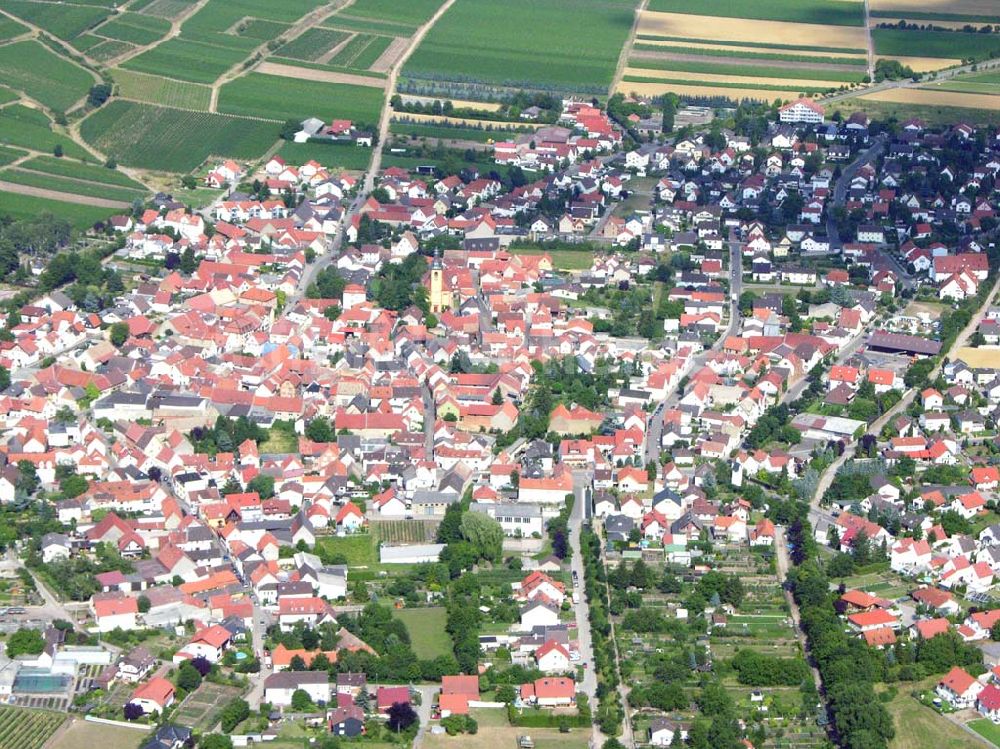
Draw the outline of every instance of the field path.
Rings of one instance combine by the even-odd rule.
[[[44,198],[62,202],[73,203],[111,209],[130,209],[130,204],[126,202],[73,194],[7,182],[0,180],[0,190],[36,197]]]
[[[609,89],[609,96],[616,92],[619,82],[621,81],[631,53],[638,30],[639,23],[643,13],[646,9],[648,4],[648,0],[641,0],[640,5],[635,9],[633,24],[629,35],[621,51]]]
[[[100,64],[85,55],[86,59],[96,66],[107,68],[114,67],[158,46],[168,40],[175,38],[180,34],[183,23],[191,16],[207,4],[209,0],[198,0],[172,19],[164,19],[170,21],[172,27],[163,38],[144,45],[137,45],[133,48],[125,51],[119,55]]]
[[[864,16],[863,20],[864,24],[866,39],[867,61],[869,80],[873,82],[875,78],[874,71],[874,47],[871,29],[870,4],[870,0],[864,0],[863,6],[864,10]]]
[[[301,67],[279,63],[263,62],[254,71],[258,73],[312,81],[331,83],[340,83],[378,88],[385,88],[385,79],[375,78],[358,74],[358,75],[333,71],[327,71]]]

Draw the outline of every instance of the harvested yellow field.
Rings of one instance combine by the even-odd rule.
[[[367,76],[320,70],[270,62],[263,62],[256,68],[256,72],[271,75],[327,83],[341,83],[379,88],[385,88],[386,80]]]
[[[628,67],[625,71],[625,76],[674,80],[696,80],[708,83],[726,83],[739,84],[743,87],[766,86],[774,85],[781,86],[799,86],[809,88],[835,88],[840,84],[834,81],[810,79],[788,78],[747,77],[717,74],[695,73],[677,71]]]
[[[864,95],[858,98],[865,100],[926,106],[937,106],[995,110],[1000,105],[1000,98],[994,95],[984,94],[973,94],[934,90],[923,88],[895,88]]]
[[[392,121],[404,121],[428,123],[445,123],[455,125],[480,126],[485,128],[491,125],[495,128],[508,129],[512,127],[523,128],[536,128],[546,127],[544,123],[494,121],[478,119],[414,113],[401,113],[397,116],[393,116]]]
[[[969,366],[975,368],[1000,368],[1000,347],[994,347],[984,346],[978,348],[966,347],[960,348],[956,354],[956,358],[962,360]]]
[[[641,35],[652,35],[723,41],[784,44],[821,46],[862,49],[866,48],[866,35],[863,27],[826,25],[705,16],[675,13],[644,11],[640,15],[637,33]]]
[[[863,53],[829,52],[814,50],[790,50],[782,48],[755,47],[751,48],[734,45],[720,44],[707,44],[692,42],[682,42],[665,40],[637,39],[636,44],[648,45],[665,48],[665,51],[674,50],[681,52],[694,49],[701,49],[743,52],[753,54],[762,53],[813,57],[834,58],[855,58],[862,57]]]
[[[467,108],[493,112],[500,110],[503,105],[495,102],[484,102],[468,100],[438,98],[426,96],[409,95],[403,94],[402,98],[405,103],[411,103],[415,102],[424,103],[432,103],[435,101],[451,101],[455,108]]]
[[[916,72],[920,73],[934,71],[960,64],[962,60],[954,59],[923,57],[910,57],[908,56],[896,57],[891,58],[897,60],[903,65],[909,67]]]
[[[710,85],[700,86],[670,83],[651,83],[631,82],[622,80],[617,84],[616,91],[626,94],[634,94],[653,97],[669,92],[676,93],[680,95],[727,97],[733,99],[740,99],[747,98],[770,102],[779,99],[783,101],[788,101],[799,97],[792,92],[745,88],[714,87]]]
[[[887,12],[899,12],[903,14],[908,12],[936,13],[954,15],[977,15],[996,16],[1000,19],[1000,12],[996,0],[871,0],[870,7],[872,11]]]

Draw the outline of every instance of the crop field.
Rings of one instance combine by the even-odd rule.
[[[407,77],[527,86],[534,88],[604,93],[611,82],[619,56],[633,22],[635,3],[630,0],[552,0],[543,4],[529,0],[510,0],[502,4],[489,0],[457,0],[431,29],[407,63],[404,72]]]
[[[245,159],[259,158],[278,139],[277,124],[218,114],[201,113],[120,100],[109,103],[83,121],[80,132],[85,140],[126,166],[173,172],[189,172],[211,155]]]
[[[982,19],[986,22],[1000,18],[1000,10],[994,0],[950,0],[943,2],[924,0],[872,0],[870,5],[872,14],[907,18],[907,20],[941,20],[953,17],[965,19]]]
[[[339,53],[331,60],[332,64],[359,70],[366,70],[372,66],[393,42],[393,38],[384,36],[363,35],[359,34],[354,39],[364,38],[364,43],[357,48],[350,57],[342,57],[343,53]]]
[[[865,33],[863,27],[808,24],[780,21],[769,21],[676,13],[645,12],[641,15],[637,32],[640,37],[677,37],[695,40],[705,39],[731,43],[753,43],[759,47],[795,48],[788,45],[805,46],[815,49],[864,50],[866,44]]]
[[[55,36],[65,40],[70,40],[88,29],[93,27],[109,16],[111,9],[88,5],[71,5],[63,3],[36,2],[29,0],[4,0],[3,5],[4,10],[46,30]]]
[[[404,3],[397,0],[357,0],[349,9],[350,15],[367,18],[371,18],[381,21],[389,21],[415,27],[422,25],[431,18],[433,14],[442,4],[442,0],[410,0]]]
[[[693,5],[685,0],[650,0],[648,9],[652,11],[685,13],[693,9],[706,15],[764,20],[788,21],[802,23],[859,26],[863,25],[863,4],[855,0],[773,0],[717,0],[713,2]]]
[[[144,198],[149,191],[109,186],[105,184],[96,183],[44,174],[33,171],[26,171],[19,169],[6,169],[0,173],[0,180],[10,183],[16,184],[79,196],[97,198],[105,200],[118,201],[126,205],[136,199]]]
[[[296,143],[286,140],[279,149],[278,154],[290,164],[300,165],[313,160],[336,172],[342,170],[363,171],[368,167],[372,153],[371,149],[352,145],[331,145],[319,142],[303,143]]]
[[[42,112],[15,103],[0,110],[0,145],[11,145],[51,153],[56,145],[61,145],[66,156],[85,160],[92,157],[83,149],[69,138],[52,131],[50,119]]]
[[[208,86],[139,73],[119,68],[110,71],[113,79],[118,86],[117,95],[124,98],[166,106],[207,111],[211,101],[211,90]]]
[[[0,747],[14,749],[40,749],[65,719],[64,715],[58,713],[3,706],[0,710]]]
[[[105,220],[114,212],[106,208],[74,203],[65,202],[0,190],[0,215],[5,215],[16,219],[23,218],[36,218],[41,214],[50,214],[57,215],[71,222],[76,228],[83,229],[89,228],[99,221]]]
[[[897,88],[877,92],[859,97],[862,101],[873,101],[936,107],[955,107],[973,109],[997,109],[1000,102],[995,94],[984,94],[966,93],[928,88]]]
[[[239,26],[236,33],[240,36],[262,41],[268,41],[276,38],[290,28],[290,24],[275,21],[259,19],[253,19],[248,22]]]
[[[406,608],[393,610],[393,617],[404,622],[409,633],[413,649],[418,658],[425,659],[431,659],[444,655],[448,655],[451,651],[448,638],[444,636],[446,621],[446,610],[442,607],[429,607],[425,608]]]
[[[19,94],[7,88],[0,86],[0,106],[11,102],[16,101],[20,98]]]
[[[270,0],[210,0],[205,6],[185,22],[185,35],[191,29],[197,29],[203,32],[225,32],[246,17],[283,22],[294,22],[309,12],[324,4],[324,0],[284,0],[277,2]]]
[[[827,81],[834,85],[842,83],[860,83],[864,77],[864,70],[833,70],[822,68],[815,68],[780,66],[750,65],[680,60],[650,59],[633,60],[626,70],[626,74],[635,69],[648,69],[668,71],[673,75],[677,72],[701,74],[705,80],[726,80],[738,76],[756,79],[772,79],[778,81],[790,79],[802,80],[802,85],[815,85],[819,82]],[[797,80],[790,80],[790,85],[796,85]],[[644,71],[640,74],[651,75],[650,71]]]
[[[866,57],[856,57],[854,53],[826,52],[816,50],[802,51],[773,51],[781,48],[774,48],[770,51],[761,51],[736,45],[714,44],[710,42],[697,42],[666,40],[641,40],[633,45],[633,61],[645,57],[655,59],[669,53],[709,58],[737,58],[761,63],[773,61],[792,62],[855,67],[860,69],[867,64]]]
[[[394,120],[390,125],[390,133],[415,138],[425,138],[431,140],[455,140],[472,141],[484,144],[491,140],[505,140],[516,135],[519,131],[514,130],[510,131],[495,128],[491,129],[471,127],[455,127],[448,125],[430,123],[398,121]]]
[[[872,32],[875,53],[881,56],[905,56],[917,50],[921,56],[954,59],[986,59],[992,54],[1000,53],[1000,35],[958,32],[888,29],[874,28]]]
[[[325,23],[329,26],[351,31],[367,33],[390,35],[402,35],[407,36],[411,34],[414,29],[410,26],[382,19],[364,18],[355,17],[349,13],[354,10],[352,5],[345,14],[338,13],[326,19]]]
[[[159,45],[127,61],[123,66],[131,70],[174,78],[199,83],[212,83],[221,75],[246,57],[246,51],[232,47],[223,47],[208,41],[197,41],[177,37],[167,40]],[[239,38],[231,36],[234,40]]]
[[[185,12],[194,4],[194,0],[153,0],[149,2],[142,1],[146,3],[140,6],[133,2],[131,9],[148,15],[171,19]]]
[[[107,40],[95,46],[88,51],[88,56],[94,60],[100,62],[106,62],[113,60],[130,51],[135,49],[135,45],[117,40]]]
[[[309,61],[315,61],[324,56],[348,38],[348,32],[320,27],[316,27],[307,30],[302,34],[284,45],[277,50],[277,54],[285,57]]]
[[[147,191],[146,187],[119,171],[101,166],[95,166],[81,163],[62,158],[43,156],[33,158],[20,165],[21,169],[108,185],[122,187],[143,192]]]
[[[382,102],[382,90],[370,87],[292,79],[255,73],[251,73],[222,86],[219,94],[218,107],[221,112],[273,119],[280,121],[290,118],[318,117],[325,120],[336,118],[347,119],[362,123],[377,123]]]
[[[10,39],[25,33],[29,32],[29,28],[5,16],[0,17],[0,40]]]
[[[22,157],[27,155],[27,152],[18,149],[0,146],[0,166],[4,166],[13,162]]]
[[[6,85],[19,90],[48,107],[58,110],[66,110],[86,95],[94,80],[89,73],[72,63],[57,56],[46,47],[35,41],[22,41],[0,47],[0,78]]]
[[[93,31],[100,36],[141,45],[150,44],[162,38],[170,29],[170,23],[163,19],[136,13],[124,13],[114,17]]]
[[[372,522],[372,531],[377,537],[380,542],[397,544],[402,543],[429,543],[434,541],[439,523],[435,521],[428,521],[413,519],[405,520],[381,520]]]

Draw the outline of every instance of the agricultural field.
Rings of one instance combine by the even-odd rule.
[[[15,749],[40,749],[65,719],[64,715],[54,712],[31,710],[23,708],[0,706],[0,747]]]
[[[51,120],[42,112],[18,104],[14,104],[0,109],[0,145],[20,147],[50,153],[57,145],[62,147],[66,156],[85,160],[94,158],[69,137],[53,132]]]
[[[92,32],[96,35],[107,38],[140,45],[150,44],[164,37],[170,29],[170,24],[167,20],[135,13],[128,12],[113,17]]]
[[[194,169],[211,155],[241,159],[260,158],[277,141],[278,129],[275,123],[218,114],[201,113],[118,100],[105,105],[82,122],[80,132],[86,141],[126,166],[172,172],[187,172]]]
[[[164,76],[197,83],[212,83],[225,72],[237,64],[247,56],[248,50],[235,46],[224,46],[211,40],[190,40],[179,37],[167,40],[161,44],[127,61],[123,67],[130,70]],[[231,36],[230,39],[239,41],[239,37]],[[212,35],[219,38],[223,35]]]
[[[430,543],[434,541],[439,523],[438,521],[430,520],[404,519],[402,520],[377,520],[372,522],[372,533],[377,537],[378,541],[395,544],[404,543]]]
[[[122,55],[135,49],[135,45],[115,40],[106,40],[96,45],[89,50],[87,54],[92,60],[103,63],[116,59]]]
[[[101,166],[94,166],[69,160],[45,156],[32,158],[19,166],[22,169],[74,179],[126,188],[145,192],[148,188],[119,171]]]
[[[519,131],[510,131],[497,128],[493,129],[471,127],[459,127],[442,124],[419,122],[410,122],[393,120],[390,125],[390,132],[395,135],[406,136],[410,138],[448,141],[452,140],[471,141],[485,144],[491,141],[505,140],[517,135]]]
[[[406,608],[393,610],[393,617],[404,622],[409,633],[413,649],[418,658],[425,659],[431,659],[444,655],[448,655],[451,651],[449,638],[443,636],[447,619],[446,610],[442,607],[428,607],[424,608]]]
[[[1000,18],[1000,10],[994,0],[951,0],[946,3],[930,3],[926,0],[870,0],[870,15],[879,18],[904,19],[911,21],[957,21],[963,23],[996,23]]]
[[[85,96],[95,81],[91,74],[73,63],[59,57],[37,41],[20,41],[0,47],[0,78],[7,86],[21,91],[45,106],[55,110],[66,111]]]
[[[60,39],[70,41],[75,37],[98,24],[110,15],[110,8],[92,5],[39,2],[32,0],[4,0],[3,5],[4,10],[47,31]]]
[[[71,196],[79,196],[119,202],[125,207],[136,199],[143,199],[149,191],[131,189],[56,176],[16,168],[3,170],[0,174],[0,180],[19,185],[67,194],[67,200]]]
[[[863,26],[863,10],[861,2],[854,0],[765,0],[720,0],[694,6],[685,0],[649,0],[648,9],[652,11],[685,13],[693,9],[705,15],[762,20],[768,20],[827,25]]]
[[[277,38],[289,28],[290,24],[281,22],[258,19],[252,19],[237,27],[236,32],[239,36],[262,41],[269,41]]]
[[[16,101],[20,98],[19,94],[5,87],[0,87],[0,106],[11,102]]]
[[[29,28],[5,16],[0,16],[0,40],[7,40],[28,32]]]
[[[27,152],[17,149],[0,146],[0,166],[4,166],[13,162],[22,157],[27,155]]]
[[[258,73],[250,73],[222,86],[218,99],[218,108],[220,112],[284,121],[289,118],[302,119],[315,116],[325,120],[337,118],[372,124],[378,122],[383,96],[381,89],[371,87],[286,78]]]
[[[277,152],[287,163],[300,165],[313,160],[334,171],[344,170],[363,171],[368,167],[372,153],[371,149],[352,145],[335,145],[319,142],[295,143],[291,141],[285,141]]]
[[[923,57],[966,60],[967,59],[982,60],[1000,52],[1000,34],[967,33],[956,31],[934,31],[873,28],[872,33],[875,52],[879,57],[904,57],[916,51]]]
[[[457,0],[430,30],[405,67],[404,74],[407,78],[483,83],[586,93],[605,93],[612,80],[619,56],[633,22],[635,2],[631,0],[552,0],[544,4],[528,0],[511,0],[502,4],[490,0]]]
[[[208,86],[139,73],[119,68],[110,71],[113,79],[117,86],[117,93],[119,97],[156,104],[163,106],[208,111],[211,100],[211,88]]]
[[[283,45],[277,50],[277,54],[283,57],[308,61],[317,61],[334,49],[348,38],[348,32],[320,27],[316,27],[307,30],[299,36]]]
[[[412,0],[402,3],[397,0],[357,0],[348,8],[348,13],[352,16],[373,19],[379,21],[390,21],[395,23],[417,27],[429,20],[437,9],[442,5],[442,0]]]

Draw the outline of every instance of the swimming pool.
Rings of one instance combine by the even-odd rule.
[[[18,694],[48,694],[66,691],[71,678],[67,675],[52,674],[42,669],[23,668],[18,672],[13,685],[13,691]]]

